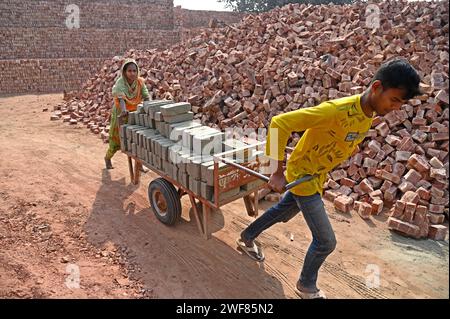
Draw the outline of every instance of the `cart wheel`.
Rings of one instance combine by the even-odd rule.
[[[158,178],[150,183],[148,190],[148,195],[150,204],[157,218],[163,223],[167,225],[174,225],[181,216],[182,209],[181,208],[181,203],[178,192],[172,184],[163,178]]]

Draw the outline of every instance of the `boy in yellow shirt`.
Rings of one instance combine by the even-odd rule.
[[[310,299],[326,297],[316,286],[319,269],[329,254],[333,252],[336,246],[336,240],[334,232],[327,216],[321,196],[327,173],[350,157],[358,148],[358,144],[362,142],[371,126],[374,114],[383,116],[394,110],[398,110],[410,99],[419,94],[420,77],[417,72],[406,60],[396,59],[382,65],[376,73],[368,89],[362,94],[324,102],[317,106],[294,111],[272,117],[265,152],[277,169],[270,177],[269,187],[275,191],[282,193],[287,183],[308,175],[315,176],[311,180],[303,183],[286,192],[280,202],[268,210],[243,231],[237,243],[250,257],[258,261],[264,261],[264,256],[260,247],[253,242],[259,234],[276,223],[289,221],[301,211],[312,234],[313,239],[305,258],[302,271],[296,287],[300,297]],[[292,132],[304,132],[287,163],[286,174],[283,169],[283,161],[287,142]]]

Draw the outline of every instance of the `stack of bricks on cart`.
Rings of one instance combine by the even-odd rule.
[[[120,127],[121,150],[130,153],[141,160],[147,165],[157,169],[193,192],[208,200],[213,202],[214,186],[214,177],[213,172],[214,166],[213,155],[234,150],[239,150],[227,158],[232,159],[237,163],[246,163],[255,161],[262,152],[238,140],[225,138],[224,133],[193,120],[190,103],[175,103],[171,101],[160,100],[147,102],[140,106],[136,112],[129,113],[128,123]],[[244,185],[219,194],[219,203],[244,191],[257,188],[262,185],[263,181],[257,180]],[[225,168],[225,164],[219,162],[219,168]],[[243,148],[247,149],[238,151]]]

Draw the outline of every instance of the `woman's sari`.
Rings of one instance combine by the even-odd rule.
[[[149,98],[149,93],[144,79],[140,77],[140,73],[139,68],[135,60],[131,59],[127,59],[123,64],[121,71],[121,75],[117,80],[112,90],[114,102],[111,113],[111,117],[109,135],[109,148],[106,155],[106,159],[111,159],[116,152],[120,149],[119,119],[125,123],[128,121],[127,117],[119,118],[122,111],[120,105],[119,98],[123,99],[125,103],[127,112],[133,112],[137,110],[137,106],[145,99]],[[137,68],[137,79],[130,85],[125,75],[125,67],[130,63],[134,63]]]

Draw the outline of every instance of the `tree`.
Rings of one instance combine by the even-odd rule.
[[[276,7],[283,6],[290,3],[298,3],[321,4],[326,4],[330,3],[339,4],[346,4],[355,2],[353,0],[218,0],[219,2],[224,3],[226,7],[238,12],[247,12],[256,13],[268,11]]]

